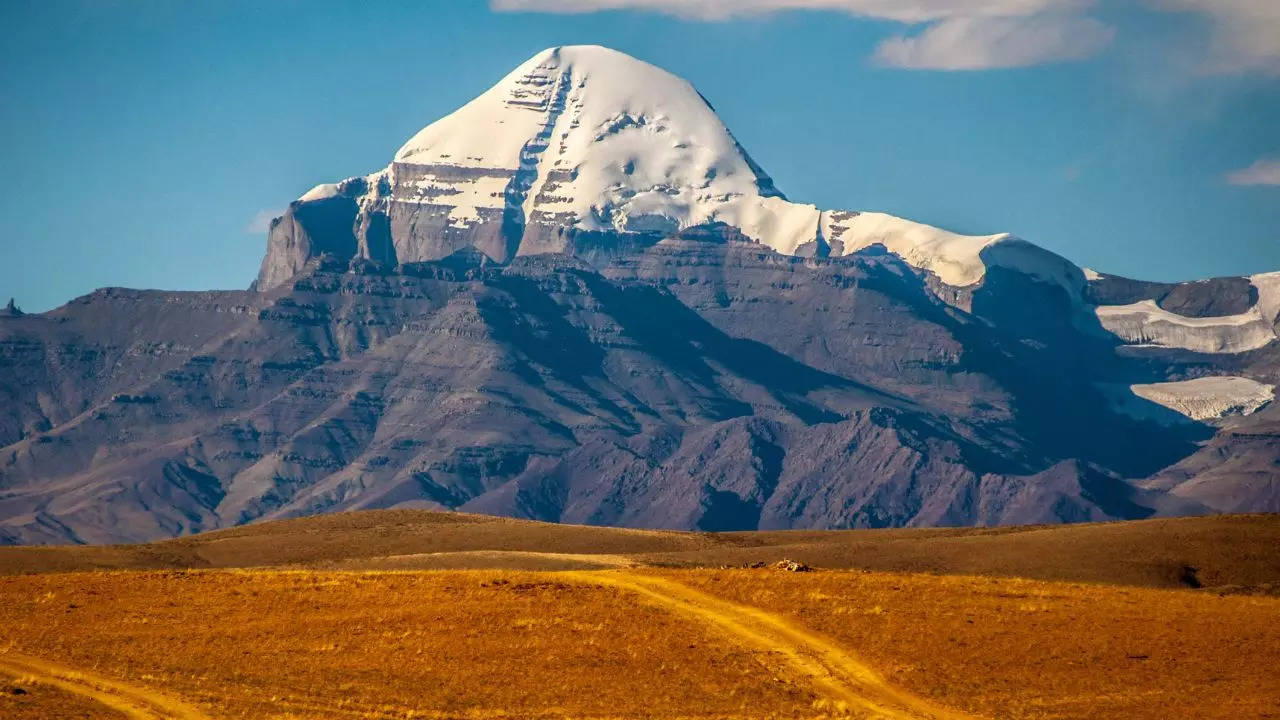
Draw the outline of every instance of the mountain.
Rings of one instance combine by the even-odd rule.
[[[525,254],[566,253],[600,264],[691,227],[720,222],[783,254],[840,257],[878,243],[958,287],[979,281],[987,264],[1006,265],[1075,288],[1080,271],[1061,258],[1009,236],[965,237],[877,213],[823,212],[813,206],[789,202],[722,123],[711,106],[689,83],[659,68],[600,46],[552,48],[536,55],[475,100],[411,137],[384,170],[311,189],[271,229],[268,250],[255,286],[265,290],[287,281],[317,255],[358,256],[386,265],[439,259],[463,248],[475,248],[499,263]]]
[[[373,507],[455,509],[561,522],[705,530],[1048,523],[1279,508],[1280,426],[1271,401],[1280,370],[1280,273],[1179,284],[1146,283],[1094,272],[1007,233],[971,238],[879,213],[820,209],[786,199],[688,82],[605,47],[562,47],[541,52],[462,109],[417,133],[381,171],[312,189],[272,223],[261,270],[250,291],[174,292],[103,289],[45,314],[0,314],[0,543],[145,541],[263,520]]]

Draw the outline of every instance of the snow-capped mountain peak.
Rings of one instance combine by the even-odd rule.
[[[593,183],[631,187],[662,183],[679,188],[712,187],[744,193],[777,194],[770,179],[750,161],[711,107],[688,82],[664,70],[614,50],[598,46],[569,46],[546,49],[515,69],[492,88],[452,114],[424,128],[398,150],[396,163],[513,169],[536,161],[543,172],[563,171],[594,172]]]
[[[746,154],[704,98],[687,81],[650,64],[601,46],[568,46],[541,51],[470,103],[419,132],[398,151],[392,168],[404,198],[432,203],[447,193],[457,200],[450,212],[450,225],[464,227],[482,220],[483,211],[507,207],[528,224],[550,224],[595,232],[669,233],[716,219],[739,221],[743,205],[759,206],[766,198],[780,197],[771,180]],[[810,210],[809,226],[801,231],[810,240],[816,225],[816,210]],[[463,168],[473,171],[461,184],[451,177]],[[749,235],[764,228],[742,227]]]
[[[391,263],[437,259],[470,245],[501,262],[526,253],[567,252],[589,260],[602,259],[698,225],[720,221],[783,254],[847,254],[877,243],[951,285],[964,286],[981,281],[989,264],[1005,265],[1078,293],[1083,275],[1063,258],[1007,235],[964,236],[879,213],[819,210],[816,206],[789,201],[745,151],[702,95],[688,82],[656,66],[601,46],[564,46],[541,51],[459,110],[422,129],[400,148],[388,168],[363,178],[318,186],[298,201],[346,206],[355,236],[339,244],[359,255]],[[275,229],[257,286],[270,287],[291,277],[320,245],[296,217]]]

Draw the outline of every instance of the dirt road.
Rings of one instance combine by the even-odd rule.
[[[872,669],[835,644],[768,612],[719,599],[664,578],[623,570],[571,571],[564,574],[584,583],[598,584],[636,593],[656,605],[711,625],[745,645],[766,652],[781,669],[805,677],[827,700],[830,708],[861,716],[891,720],[976,720],[973,716],[938,706],[890,685]]]
[[[0,652],[0,673],[19,678],[28,678],[93,700],[117,711],[134,720],[209,720],[208,716],[191,706],[143,687],[101,677],[84,671],[66,667],[43,660],[10,652]]]

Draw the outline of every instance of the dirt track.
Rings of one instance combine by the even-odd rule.
[[[143,687],[108,679],[80,670],[69,668],[43,660],[4,651],[0,656],[0,673],[32,679],[90,699],[117,711],[134,720],[209,720],[208,716],[191,706]]]
[[[581,582],[608,586],[635,593],[664,608],[715,626],[743,644],[782,657],[787,669],[806,678],[829,699],[833,710],[854,712],[888,720],[973,720],[973,716],[943,708],[887,684],[874,670],[831,642],[798,627],[771,613],[719,599],[664,578],[622,570],[570,571],[563,574]]]

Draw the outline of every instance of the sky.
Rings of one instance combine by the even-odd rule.
[[[1280,3],[1275,0],[433,0],[367,3],[325,0],[5,0],[0,6],[0,221],[0,302],[11,295],[27,311],[44,311],[101,286],[177,289],[244,289],[254,277],[264,250],[266,222],[313,185],[379,170],[415,131],[454,110],[544,47],[602,43],[663,67],[693,82],[789,199],[829,208],[884,211],[965,233],[1012,232],[1087,267],[1131,277],[1169,281],[1280,270]]]

